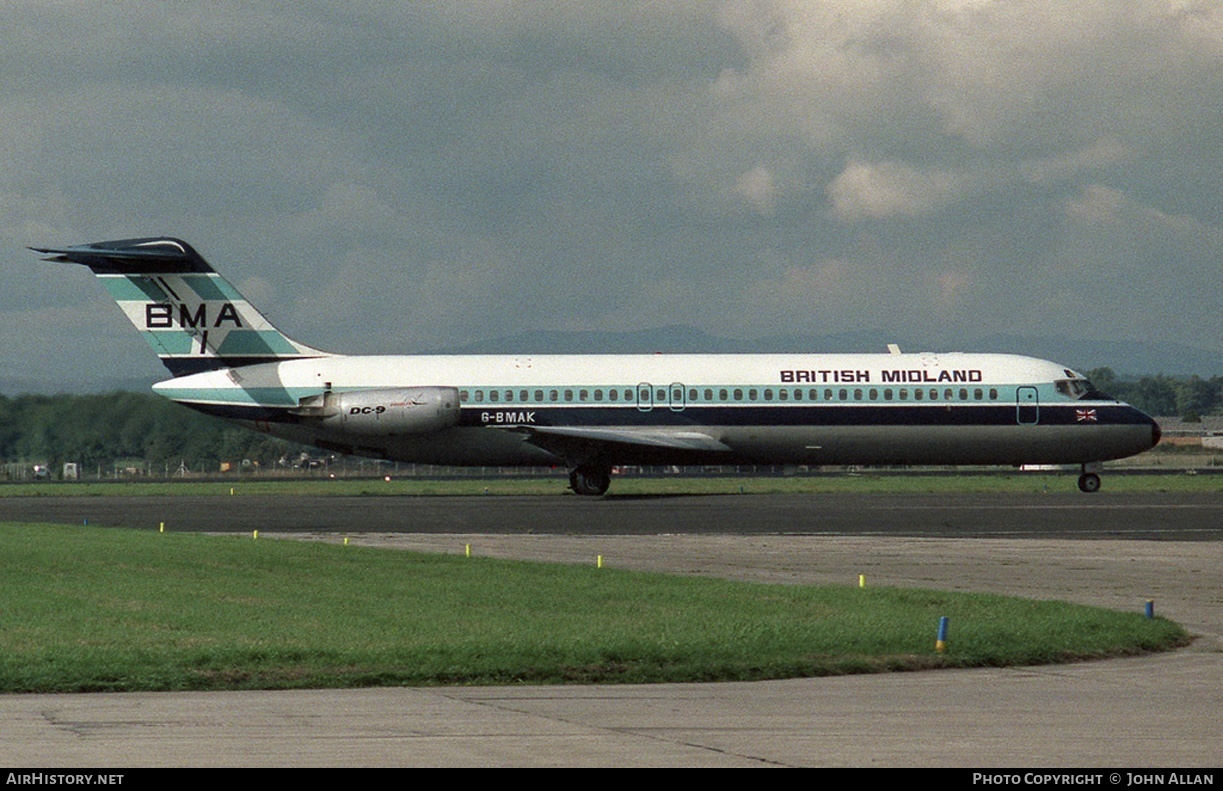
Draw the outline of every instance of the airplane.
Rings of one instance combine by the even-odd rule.
[[[229,419],[257,431],[342,454],[439,465],[566,466],[574,493],[599,497],[608,491],[614,465],[1080,465],[1078,488],[1087,494],[1100,489],[1100,463],[1137,454],[1158,444],[1161,429],[1151,417],[1096,390],[1085,376],[1053,362],[1018,355],[971,353],[902,353],[894,344],[880,354],[446,355],[362,356],[331,354],[299,343],[278,330],[186,242],[172,237],[148,237],[33,250],[53,261],[81,264],[92,270],[173,376],[152,388],[159,394],[203,413]]]

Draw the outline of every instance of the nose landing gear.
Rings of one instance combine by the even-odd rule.
[[[1100,476],[1093,469],[1098,468],[1099,464],[1091,465],[1090,469],[1088,464],[1082,465],[1082,473],[1078,479],[1078,487],[1082,493],[1094,493],[1100,490],[1101,484]]]
[[[1080,490],[1085,493],[1095,493],[1100,489],[1101,483],[1101,479],[1097,474],[1091,473],[1083,473],[1078,480],[1078,486]]]

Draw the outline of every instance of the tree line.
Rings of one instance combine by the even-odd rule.
[[[1090,370],[1086,374],[1097,389],[1120,400],[1131,404],[1153,416],[1178,416],[1184,420],[1195,421],[1206,415],[1223,413],[1223,375],[1204,379],[1196,375],[1180,378],[1161,374],[1133,379],[1123,379],[1117,376],[1112,369],[1105,367]]]
[[[301,447],[194,411],[157,395],[118,392],[109,394],[0,396],[0,460],[8,463],[47,464],[56,472],[65,461],[79,463],[83,474],[93,476],[98,469],[109,474],[114,464],[137,459],[151,471],[178,470],[181,464],[194,471],[216,472],[222,462],[250,460],[264,466],[273,465],[285,455],[299,453]]]
[[[64,462],[77,462],[90,476],[98,470],[108,471],[121,460],[142,460],[152,471],[175,470],[183,465],[192,470],[216,471],[222,462],[239,463],[247,459],[268,470],[286,456],[296,457],[306,448],[274,438],[196,412],[156,395],[125,392],[106,394],[0,396],[0,461],[7,463],[43,463],[56,470]],[[1160,375],[1121,379],[1110,368],[1098,368],[1087,372],[1096,388],[1156,416],[1179,416],[1190,421],[1211,414],[1223,414],[1223,376],[1182,378]]]

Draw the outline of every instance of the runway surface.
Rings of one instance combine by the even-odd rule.
[[[1190,495],[1101,493],[1093,494],[866,494],[672,496],[584,498],[573,496],[445,496],[309,497],[259,496],[163,497],[58,497],[0,499],[4,519],[131,527],[213,532],[290,531],[529,534],[636,535],[708,533],[963,537],[1128,538],[1148,540],[1223,540],[1223,493]]]
[[[913,673],[749,683],[576,687],[417,688],[267,692],[0,696],[0,760],[8,766],[59,767],[216,766],[731,766],[1169,767],[1214,769],[1223,759],[1223,496],[1094,496],[752,496],[584,500],[576,498],[204,498],[188,504],[171,498],[0,501],[4,520],[59,521],[201,530],[282,533],[285,538],[352,542],[457,554],[469,543],[477,554],[582,563],[603,555],[605,565],[783,583],[867,584],[992,591],[1139,611],[1147,601],[1200,636],[1191,647],[1170,654],[1049,667]]]

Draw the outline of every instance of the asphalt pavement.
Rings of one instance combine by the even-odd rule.
[[[1223,497],[1100,495],[1089,497],[750,496],[581,500],[577,498],[215,498],[174,506],[181,498],[93,498],[90,503],[0,501],[6,519],[105,524],[227,531],[259,530],[287,539],[359,542],[395,548],[522,558],[615,566],[781,583],[869,584],[991,591],[1140,611],[1146,601],[1199,636],[1189,648],[1161,655],[1045,667],[945,671],[744,683],[613,686],[452,687],[309,691],[0,696],[0,762],[9,767],[280,766],[818,766],[1166,768],[1211,770],[1223,763]]]

